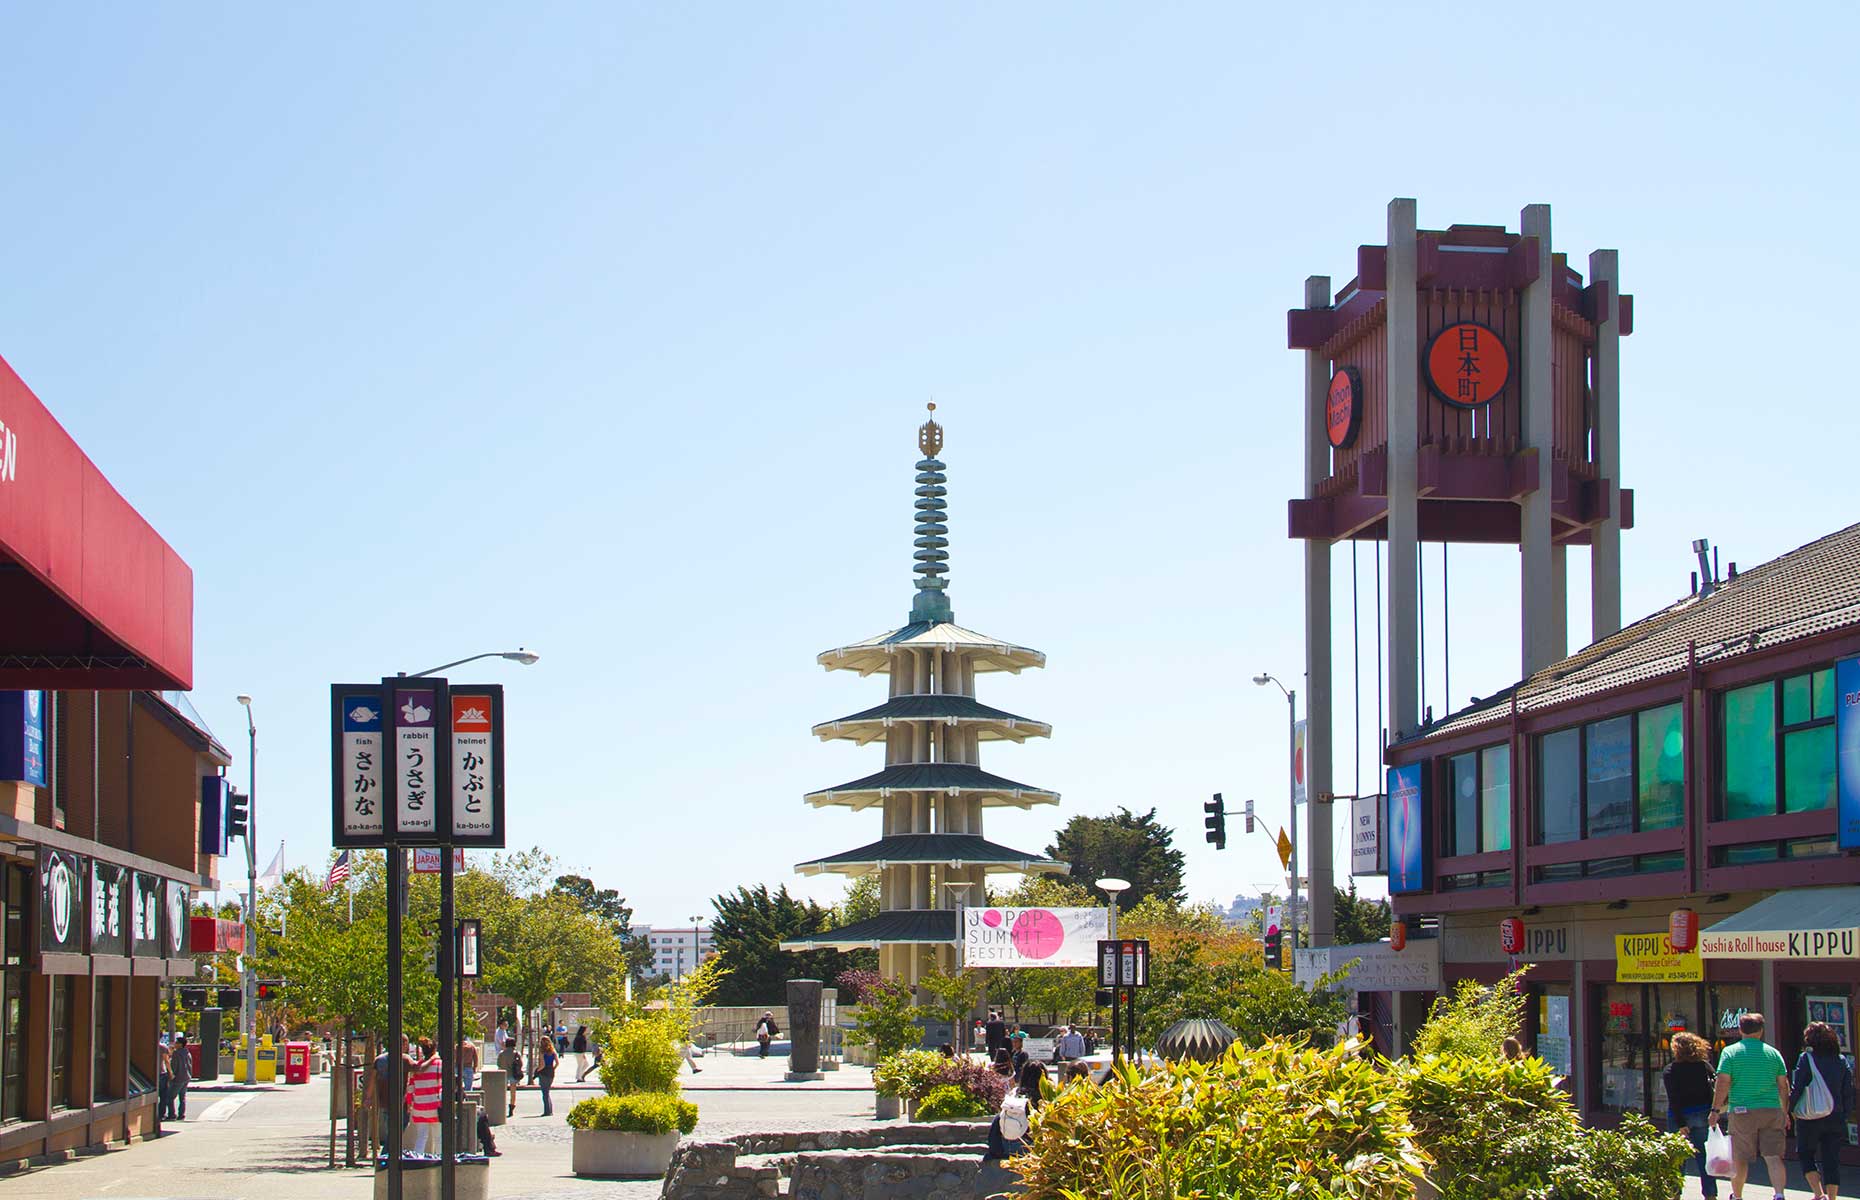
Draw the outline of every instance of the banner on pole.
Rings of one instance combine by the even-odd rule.
[[[332,791],[332,843],[339,848],[380,847],[385,845],[383,761],[383,701],[379,684],[336,684],[331,687]]]
[[[1104,908],[1027,908],[988,906],[962,909],[961,941],[963,965],[976,968],[1039,967],[1094,968],[1098,941],[1109,936],[1109,910]]]
[[[442,841],[441,808],[450,798],[452,756],[449,752],[451,715],[447,680],[437,678],[393,677],[382,679],[387,761],[385,807],[388,835],[403,845],[436,845]]]
[[[453,844],[495,848],[505,847],[503,688],[499,685],[459,685],[450,688],[452,725],[451,799],[449,810],[450,833]]]

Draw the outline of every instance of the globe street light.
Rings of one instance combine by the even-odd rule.
[[[1115,943],[1116,937],[1119,897],[1133,886],[1128,880],[1115,877],[1106,877],[1096,881],[1095,886],[1106,893],[1109,901],[1108,938]],[[1115,977],[1111,989],[1111,1009],[1112,1015],[1111,1034],[1113,1063],[1118,1062],[1121,1055],[1123,1038],[1120,1034],[1120,1000],[1122,989],[1116,984]],[[1122,963],[1121,949],[1113,948],[1113,963]],[[1133,1026],[1131,1033],[1134,1041],[1134,1011],[1133,1007]]]
[[[1096,880],[1095,887],[1107,893],[1109,900],[1108,935],[1109,939],[1115,939],[1117,935],[1118,899],[1120,894],[1130,889],[1132,885],[1129,881],[1115,877],[1107,877]]]

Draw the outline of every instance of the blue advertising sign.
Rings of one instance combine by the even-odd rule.
[[[209,776],[201,779],[201,791],[199,833],[199,853],[217,856],[227,855],[228,843],[226,816],[230,787],[224,776]]]
[[[1426,846],[1428,828],[1424,786],[1424,764],[1416,763],[1389,769],[1387,773],[1387,814],[1385,825],[1389,832],[1387,859],[1388,890],[1392,894],[1409,893],[1428,890]]]
[[[37,786],[46,786],[44,743],[44,726],[45,692],[35,691],[0,691],[0,780],[23,782]]]
[[[1838,819],[1838,841],[1841,849],[1860,849],[1860,658],[1839,661],[1835,664]]]

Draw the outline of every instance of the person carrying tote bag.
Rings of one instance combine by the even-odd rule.
[[[1841,1054],[1838,1038],[1828,1024],[1814,1021],[1804,1032],[1806,1047],[1797,1060],[1791,1078],[1790,1111],[1795,1118],[1798,1159],[1815,1197],[1838,1197],[1840,1184],[1840,1154],[1846,1143],[1847,1115],[1854,1073]]]

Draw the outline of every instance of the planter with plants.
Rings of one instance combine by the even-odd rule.
[[[860,988],[860,1005],[854,1029],[847,1034],[847,1041],[852,1045],[869,1047],[880,1067],[919,1040],[919,1031],[915,1022],[919,1011],[913,1003],[909,986],[893,981],[878,980]],[[877,1114],[881,1120],[898,1117],[902,1098],[895,1085],[888,1087],[879,1081],[878,1068],[874,1074]]]
[[[617,1096],[605,1096],[581,1101],[569,1112],[568,1123],[573,1131],[572,1170],[579,1176],[644,1176],[663,1175],[682,1135],[690,1133],[697,1123],[697,1106],[672,1094],[635,1093]]]

